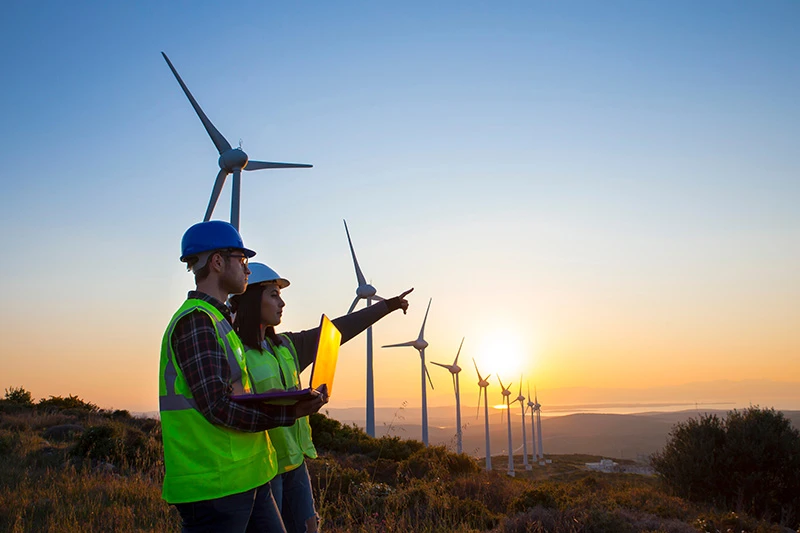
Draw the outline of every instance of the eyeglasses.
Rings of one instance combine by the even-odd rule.
[[[249,262],[249,258],[245,255],[240,253],[221,253],[222,256],[229,259],[232,258],[238,259],[240,263],[243,267],[247,266]]]

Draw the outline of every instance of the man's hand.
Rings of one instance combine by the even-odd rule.
[[[324,404],[328,403],[327,389],[325,385],[322,385],[319,389],[311,391],[313,397],[310,399],[297,402],[294,407],[295,409],[295,417],[300,418],[318,412]]]

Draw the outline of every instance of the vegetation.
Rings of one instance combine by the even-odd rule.
[[[674,494],[694,501],[711,503],[719,507],[747,513],[785,525],[794,524],[800,520],[800,433],[783,414],[774,410],[752,407],[740,412],[732,410],[724,421],[716,416],[703,416],[698,420],[692,419],[675,427],[664,450],[653,458],[654,468]]]
[[[473,458],[435,446],[425,448],[420,442],[389,436],[373,440],[357,427],[344,425],[321,414],[311,420],[320,458],[309,461],[316,501],[326,532],[468,532],[491,531],[498,533],[551,532],[738,532],[778,533],[783,530],[777,525],[740,512],[732,513],[723,500],[687,499],[656,477],[625,474],[602,474],[585,471],[584,463],[598,459],[591,456],[553,456],[553,463],[511,478],[500,472],[485,472]],[[178,513],[160,499],[163,470],[159,421],[132,417],[125,411],[107,411],[74,396],[35,402],[22,387],[7,389],[5,399],[0,400],[0,531],[22,532],[31,531],[180,531]],[[692,423],[687,442],[705,446],[710,442],[740,446],[757,438],[748,429],[747,412],[724,421],[710,419]],[[786,434],[777,414],[771,422],[756,425],[765,434]],[[716,469],[725,456],[714,447],[704,447]],[[748,479],[729,477],[729,483],[752,487]],[[708,476],[715,472],[704,463],[698,464]],[[692,491],[708,490],[708,485],[696,483]],[[672,457],[669,446],[660,457]],[[757,468],[766,468],[773,463],[761,462]],[[495,458],[495,464],[505,464],[505,458]],[[673,433],[684,435],[681,425]]]

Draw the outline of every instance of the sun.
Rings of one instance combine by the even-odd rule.
[[[482,375],[492,374],[491,381],[496,382],[498,376],[506,385],[510,382],[518,382],[520,374],[528,369],[530,356],[518,333],[512,330],[495,330],[484,337],[479,344],[475,359]]]

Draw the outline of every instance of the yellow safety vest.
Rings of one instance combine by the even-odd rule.
[[[264,352],[254,349],[245,352],[248,370],[256,393],[268,392],[274,390],[296,390],[300,388],[296,350],[288,336],[280,335],[286,343],[278,346],[266,341],[262,345]],[[308,416],[298,419],[292,426],[275,428],[268,430],[269,438],[277,453],[278,473],[290,471],[300,466],[304,460],[304,455],[315,459],[317,455],[311,436],[311,430]]]
[[[213,424],[199,411],[181,370],[175,361],[171,340],[177,321],[190,313],[199,311],[207,314],[214,324],[220,346],[226,351],[234,393],[251,392],[250,382],[242,343],[222,313],[211,304],[201,299],[188,299],[174,315],[163,337],[160,362],[159,397],[165,464],[165,475],[161,496],[169,503],[185,503],[217,498],[250,490],[270,481],[277,473],[276,453],[265,432],[248,433]]]

